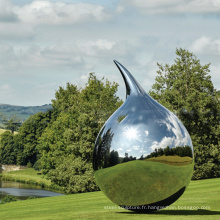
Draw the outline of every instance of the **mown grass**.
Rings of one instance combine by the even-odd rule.
[[[46,179],[46,176],[42,175],[41,172],[37,171],[32,168],[28,168],[26,169],[17,171],[13,171],[6,173],[2,173],[1,176],[2,180],[10,180],[12,181],[25,183],[38,185],[42,187],[42,188],[53,189],[57,191],[63,192],[64,190],[64,189],[51,183],[52,182],[48,179]]]
[[[0,219],[9,220],[47,220],[51,219],[55,220],[90,219],[127,219],[125,220],[134,219],[159,219],[172,220],[176,219],[181,220],[199,220],[204,219],[209,220],[220,219],[220,179],[211,179],[207,180],[202,180],[192,181],[182,197],[166,209],[157,211],[149,214],[132,212],[118,207],[114,204],[101,192],[96,192],[80,194],[76,194],[65,196],[51,197],[32,200],[19,201],[6,204],[0,205]]]
[[[111,200],[117,204],[134,206],[154,203],[167,198],[189,184],[192,175],[193,169],[193,163],[186,165],[178,166],[180,165],[170,165],[163,163],[154,162],[147,160],[135,160],[120,164],[107,168],[99,170],[95,172],[95,178],[100,188]],[[126,196],[130,193],[130,197]],[[140,196],[135,196],[138,194]],[[126,201],[126,204],[123,202]]]

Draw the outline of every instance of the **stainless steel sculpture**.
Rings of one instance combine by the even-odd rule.
[[[114,61],[121,73],[126,85],[126,101],[119,109],[115,111],[102,128],[96,140],[93,157],[93,167],[95,171],[95,178],[100,188],[110,200],[122,207],[129,210],[140,211],[154,211],[166,207],[178,199],[183,194],[191,179],[194,165],[193,154],[193,148],[191,139],[186,129],[179,119],[171,112],[149,96],[141,87],[127,69],[118,62]]]

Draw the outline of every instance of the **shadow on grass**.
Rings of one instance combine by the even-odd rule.
[[[197,210],[165,210],[149,212],[137,212],[133,211],[127,212],[119,212],[117,213],[126,214],[141,214],[150,215],[148,214],[153,215],[220,215],[220,211],[215,211],[199,209]]]

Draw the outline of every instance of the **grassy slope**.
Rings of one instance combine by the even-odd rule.
[[[63,191],[61,187],[53,185],[51,185],[51,181],[47,179],[37,171],[36,171],[32,168],[28,168],[28,169],[16,171],[12,171],[7,173],[2,173],[1,175],[3,180],[11,180],[13,181],[26,183],[35,184],[46,188],[50,188],[55,190],[58,191]]]
[[[43,183],[48,186],[51,185],[51,181],[46,179],[37,171],[36,171],[32,168],[28,168],[28,169],[16,171],[12,171],[7,173],[1,173],[2,179],[7,180],[11,180],[19,182],[34,183]]]
[[[97,192],[55,197],[50,197],[41,199],[13,202],[8,204],[0,205],[0,219],[9,220],[21,220],[33,220],[31,219],[40,220],[57,220],[61,219],[65,220],[72,219],[135,219],[164,219],[171,220],[176,219],[181,220],[185,219],[186,220],[191,219],[195,220],[206,219],[206,220],[213,219],[220,219],[220,179],[210,179],[206,180],[192,181],[186,191],[180,199],[174,203],[167,209],[158,211],[151,214],[140,214],[122,209],[116,206],[107,198],[106,198],[102,192]],[[104,208],[108,206],[113,208],[109,209]],[[201,208],[205,206],[206,210]]]

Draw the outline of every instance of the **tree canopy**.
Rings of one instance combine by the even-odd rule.
[[[115,83],[111,83],[107,80],[99,80],[94,74],[90,74],[88,82],[83,89],[79,89],[75,85],[67,84],[66,89],[60,87],[55,95],[56,99],[51,101],[53,108],[57,113],[57,119],[47,127],[40,138],[37,148],[40,154],[40,158],[37,163],[38,167],[43,170],[44,174],[48,175],[54,183],[66,187],[68,192],[83,192],[97,189],[93,175],[92,162],[92,158],[94,143],[100,129],[108,118],[122,103],[116,95],[118,85]]]
[[[220,110],[219,91],[215,90],[209,74],[210,70],[209,69],[210,64],[202,65],[195,55],[186,50],[179,48],[181,49],[176,49],[176,53],[177,57],[172,65],[166,64],[165,65],[157,64],[159,68],[155,81],[149,94],[163,105],[176,114],[184,124],[191,136],[194,148],[195,156],[195,170],[193,178],[197,179],[213,177],[220,177],[220,169],[219,165],[220,161],[220,146],[219,148],[220,140]]]

